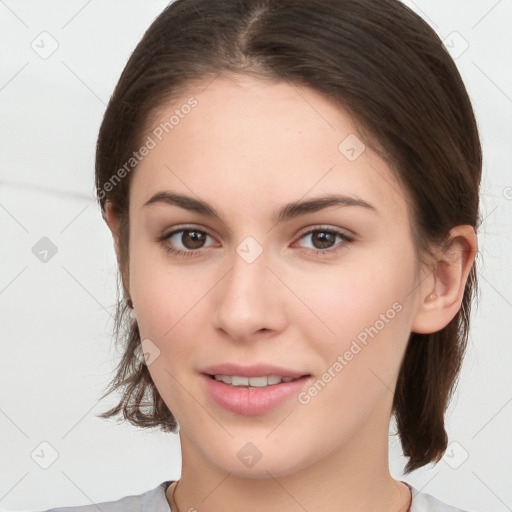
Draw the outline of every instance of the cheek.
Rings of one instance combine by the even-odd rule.
[[[163,342],[173,337],[182,330],[192,321],[197,321],[198,307],[204,292],[204,286],[200,281],[189,274],[184,273],[180,275],[170,272],[159,273],[156,268],[143,270],[135,276],[132,288],[137,305],[137,316],[141,335]]]
[[[295,321],[316,353],[322,355],[323,368],[319,371],[329,371],[337,377],[331,380],[338,382],[331,387],[332,391],[339,386],[350,389],[357,397],[367,390],[382,391],[387,386],[392,387],[409,337],[412,312],[411,301],[414,279],[415,260],[406,247],[402,246],[400,251],[394,252],[383,250],[371,261],[346,261],[343,266],[326,268],[324,272],[315,274],[314,284],[304,276],[296,281],[297,294],[308,307],[297,308]],[[330,375],[326,375],[325,380],[331,379]],[[350,401],[350,396],[343,399]]]
[[[205,330],[207,315],[205,308],[207,301],[207,292],[215,285],[215,275],[212,268],[202,267],[198,265],[180,266],[170,262],[164,249],[139,244],[132,250],[130,262],[130,291],[136,305],[137,322],[142,340],[149,339],[156,344],[163,355],[172,356],[172,361],[179,359],[178,355],[185,356],[185,351],[193,349],[191,341],[196,338],[199,331]]]
[[[412,290],[412,269],[408,269],[406,264],[385,266],[375,261],[367,264],[359,262],[336,267],[327,267],[320,272],[314,273],[314,277],[305,275],[293,278],[293,290],[302,301],[297,301],[295,322],[304,327],[310,326],[311,332],[317,332],[317,338],[324,344],[328,342],[336,347],[356,337],[366,329],[376,324],[379,331],[386,331],[392,325],[402,321],[398,310],[402,310],[408,300],[407,295]],[[286,282],[292,282],[291,275]],[[365,339],[363,334],[360,338]]]
[[[170,273],[170,267],[165,265],[164,254],[163,250],[142,239],[137,238],[136,232],[131,238],[134,242],[130,248],[130,292],[136,306],[137,320],[142,339],[147,338],[158,340],[162,338],[164,333],[173,326],[172,318],[176,305],[180,303],[179,296],[187,293],[187,289],[182,288],[176,280]]]
[[[333,330],[334,335],[317,318],[311,318],[308,322],[302,321],[303,333],[308,345],[308,350],[315,356],[320,355],[316,378],[299,401],[305,415],[318,425],[311,430],[332,428],[331,436],[350,436],[354,429],[360,428],[372,414],[386,414],[391,404],[396,380],[406,345],[410,326],[410,313],[399,285],[386,279],[376,279],[368,273],[351,273],[351,278],[338,282],[340,288],[329,294],[308,294],[312,310],[316,307],[323,322]],[[320,332],[327,333],[319,337]],[[386,409],[384,413],[379,407]]]

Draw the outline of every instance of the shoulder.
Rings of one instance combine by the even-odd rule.
[[[165,495],[165,491],[172,481],[164,481],[156,487],[141,494],[135,495],[130,495],[114,501],[110,501],[87,505],[53,508],[41,512],[98,512],[99,509],[102,512],[171,512]]]
[[[402,482],[409,486],[412,492],[412,503],[409,512],[470,512],[445,503],[433,496],[419,490],[409,483]]]

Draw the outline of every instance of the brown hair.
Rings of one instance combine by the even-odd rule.
[[[471,103],[458,70],[436,33],[425,21],[398,0],[178,0],[167,6],[151,25],[129,59],[110,100],[99,133],[96,157],[96,190],[105,219],[105,201],[110,201],[115,212],[120,216],[119,265],[122,276],[128,275],[128,199],[131,173],[114,183],[114,175],[128,162],[142,142],[157,110],[193,85],[221,74],[251,74],[262,79],[282,80],[314,89],[346,110],[363,129],[365,140],[386,159],[406,192],[416,250],[420,261],[438,244],[446,246],[449,229],[461,224],[479,226],[479,192],[482,158],[477,127]],[[443,416],[455,389],[467,343],[471,303],[478,284],[474,262],[466,283],[460,311],[444,329],[431,334],[411,333],[399,374],[392,407],[404,454],[409,458],[405,473],[440,459],[448,446]],[[122,342],[123,355],[106,395],[117,389],[124,390],[119,405],[100,415],[103,419],[121,413],[130,423],[143,428],[160,427],[162,431],[177,432],[177,422],[159,394],[144,363],[135,354],[141,342],[137,324],[127,318],[126,289],[123,281],[125,299],[118,301],[114,328],[117,342]]]

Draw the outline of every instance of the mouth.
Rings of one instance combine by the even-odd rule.
[[[274,386],[284,383],[293,382],[305,378],[311,377],[311,374],[306,374],[296,377],[283,376],[277,375],[259,376],[251,377],[234,375],[212,374],[205,373],[205,375],[211,379],[218,381],[233,387],[258,388],[262,388]]]
[[[271,375],[260,375],[256,377],[205,373],[203,371],[200,375],[203,383],[205,392],[216,405],[230,412],[238,415],[249,416],[262,415],[270,412],[276,408],[298,397],[298,396],[310,382],[312,378],[311,374],[289,376]]]

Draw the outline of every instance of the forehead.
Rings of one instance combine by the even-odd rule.
[[[167,189],[201,197],[228,214],[247,210],[249,204],[254,215],[259,205],[267,210],[271,203],[275,206],[304,197],[330,193],[338,193],[360,197],[392,216],[406,216],[406,196],[387,164],[363,142],[350,116],[316,91],[285,82],[269,82],[246,77],[232,78],[221,76],[192,87],[160,109],[142,138],[152,147],[138,164],[131,183],[130,202],[137,208],[157,192]]]

